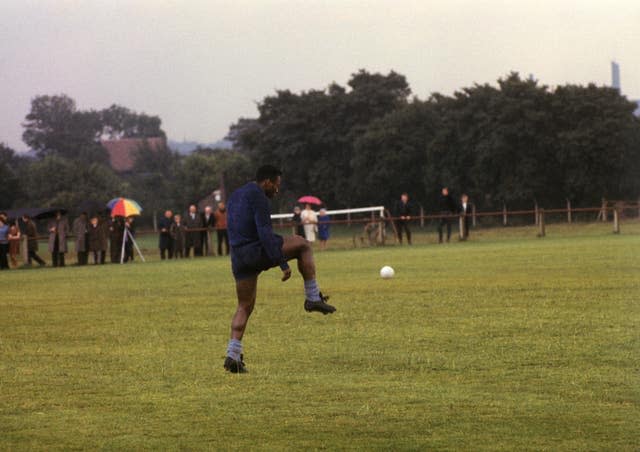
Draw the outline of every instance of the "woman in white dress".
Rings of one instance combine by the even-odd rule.
[[[310,242],[314,242],[316,239],[316,235],[318,219],[317,214],[313,209],[312,211],[310,204],[306,204],[304,209],[300,215],[304,230],[305,234],[305,238]]]

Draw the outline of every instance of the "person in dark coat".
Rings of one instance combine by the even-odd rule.
[[[87,212],[82,212],[79,217],[74,220],[72,227],[72,231],[75,238],[75,247],[77,255],[77,265],[86,265],[88,262],[87,235],[88,225]]]
[[[459,210],[460,215],[462,215],[463,219],[463,227],[462,240],[466,240],[469,235],[470,222],[472,210],[468,198],[467,194],[462,194],[461,199]]]
[[[48,224],[49,238],[48,247],[52,257],[52,263],[53,267],[65,267],[65,254],[67,251],[67,237],[69,234],[69,224],[67,218],[62,216],[62,212],[58,211],[54,219],[50,220]]]
[[[116,217],[111,219],[111,222],[109,226],[110,248],[110,253],[111,263],[120,263],[122,243],[124,232],[124,217]]]
[[[439,222],[438,229],[439,239],[439,243],[443,243],[443,228],[446,224],[447,230],[447,234],[446,241],[449,242],[451,234],[451,219],[450,215],[456,215],[456,205],[447,187],[443,187],[438,202],[440,215],[443,215]]]
[[[160,233],[159,234],[159,244],[160,256],[162,260],[166,259],[168,254],[168,259],[172,259],[174,251],[173,246],[173,240],[170,233],[170,229],[173,222],[173,214],[171,210],[167,210],[162,218],[159,220],[158,225]]]
[[[198,213],[195,205],[190,205],[189,211],[184,219],[184,224],[186,231],[185,253],[185,257],[189,257],[190,255],[191,248],[193,248],[194,256],[202,256],[202,238],[200,229],[203,227],[202,222],[202,218]]]
[[[294,207],[293,215],[291,219],[294,229],[294,235],[298,235],[302,237],[305,237],[304,229],[301,218],[301,209],[298,205]]]
[[[213,254],[213,247],[209,240],[211,232],[214,229],[216,221],[216,217],[213,212],[211,206],[206,206],[203,214],[202,215],[202,227],[207,229],[201,233],[201,238],[203,246],[204,254],[206,256]]]
[[[174,250],[173,254],[176,259],[179,257],[182,258],[184,257],[184,253],[186,237],[185,227],[182,221],[181,215],[177,214],[174,218],[174,222],[172,224],[170,228],[170,234],[172,238],[173,242]]]
[[[30,216],[26,215],[22,217],[24,228],[23,232],[27,238],[28,260],[26,266],[32,266],[32,260],[35,260],[41,267],[46,265],[46,262],[37,254],[38,248],[37,232],[37,228]]]
[[[412,203],[410,203],[408,194],[406,192],[401,194],[400,200],[396,202],[394,210],[394,215],[397,219],[395,221],[399,243],[402,244],[402,240],[403,230],[406,234],[407,242],[411,246],[411,232],[409,226],[410,221],[413,214]]]
[[[89,222],[87,233],[87,245],[88,253],[93,254],[93,261],[94,265],[100,264],[104,264],[106,251],[106,239],[105,228],[101,223],[97,215],[92,215]]]

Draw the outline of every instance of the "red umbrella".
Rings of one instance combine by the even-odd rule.
[[[321,200],[315,196],[307,195],[298,199],[298,202],[304,204],[312,204],[319,205],[323,204]]]

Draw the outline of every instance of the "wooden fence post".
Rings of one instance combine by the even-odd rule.
[[[538,229],[539,227],[538,233],[538,237],[545,237],[546,233],[545,226],[545,218],[544,209],[539,209],[538,218]]]
[[[539,207],[537,201],[535,201],[534,206],[534,222],[536,226],[538,226],[539,218]]]
[[[505,203],[503,203],[503,226],[507,226],[508,221],[507,214],[507,208]]]
[[[460,215],[459,216],[459,240],[465,240],[464,220],[464,214]]]
[[[572,223],[572,219],[571,204],[570,200],[568,198],[566,199],[567,205],[567,220],[570,225]]]
[[[475,229],[476,226],[476,208],[475,204],[472,204],[472,224]]]
[[[617,234],[620,233],[619,220],[619,212],[617,207],[615,207],[613,211],[613,233]]]
[[[424,220],[424,210],[422,204],[420,207],[420,227],[423,228],[424,228],[425,221]]]
[[[349,212],[347,212],[347,219],[348,223],[347,223],[350,228],[351,226],[351,213]],[[349,208],[350,210],[350,207]]]

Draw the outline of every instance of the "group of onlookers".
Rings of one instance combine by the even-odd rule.
[[[471,206],[467,194],[462,194],[458,204],[449,193],[448,187],[443,187],[437,201],[440,218],[438,222],[438,237],[439,243],[443,243],[444,233],[446,227],[446,242],[450,241],[452,226],[452,219],[457,215],[461,215],[463,219],[462,228],[462,240],[468,239],[471,211]],[[414,206],[409,200],[407,192],[401,194],[400,200],[395,205],[393,214],[395,219],[395,224],[398,241],[402,244],[403,238],[403,233],[406,235],[407,243],[411,245],[411,232],[409,225],[416,215]]]
[[[82,213],[71,224],[62,211],[57,211],[53,217],[47,221],[48,247],[53,268],[66,266],[65,257],[68,252],[67,240],[73,236],[77,265],[87,265],[92,257],[92,264],[106,264],[108,250],[112,263],[133,261],[136,229],[133,217],[117,217],[111,218],[105,215]],[[158,223],[160,235],[159,245],[161,259],[178,257],[200,256],[213,254],[214,250],[209,238],[209,233],[214,230],[217,232],[217,255],[229,255],[226,210],[224,203],[220,202],[215,212],[208,205],[202,213],[198,212],[195,205],[191,205],[185,217],[167,210]],[[6,213],[0,212],[0,270],[17,266],[22,237],[26,237],[27,245],[25,267],[31,267],[34,261],[40,266],[45,266],[47,262],[38,255],[38,232],[34,220],[28,215],[24,215],[19,219],[9,223]]]
[[[195,205],[191,205],[185,217],[179,214],[175,214],[168,209],[158,223],[160,256],[162,260],[167,259],[190,257],[192,250],[194,257],[213,254],[213,245],[209,239],[209,233],[215,229],[217,236],[217,255],[229,255],[229,244],[227,230],[227,214],[224,202],[219,202],[216,210],[214,212],[211,206],[206,206],[203,212],[199,213]]]
[[[325,208],[321,208],[318,213],[312,209],[310,204],[306,203],[304,210],[297,206],[294,207],[293,216],[291,220],[295,229],[295,234],[305,237],[310,242],[315,242],[317,237],[320,243],[320,249],[326,249],[328,240],[330,236],[330,217]]]

